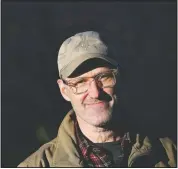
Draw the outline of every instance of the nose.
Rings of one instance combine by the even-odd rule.
[[[88,92],[90,97],[93,98],[98,98],[99,96],[100,91],[99,87],[94,79],[93,82],[92,80],[89,86]]]

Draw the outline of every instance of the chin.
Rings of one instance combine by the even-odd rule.
[[[107,114],[107,116],[103,117],[99,116],[101,117],[94,117],[92,118],[87,122],[94,126],[97,127],[103,127],[107,125],[111,120],[112,119],[112,115],[111,114]]]
[[[107,125],[112,119],[113,107],[112,105],[105,104],[103,105],[99,105],[101,106],[95,105],[85,107],[83,110],[79,110],[75,109],[74,108],[75,112],[78,112],[77,115],[81,119],[87,123],[93,126],[98,127],[103,127]]]

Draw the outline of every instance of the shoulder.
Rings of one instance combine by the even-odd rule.
[[[168,137],[158,137],[149,135],[141,134],[137,134],[133,133],[129,136],[131,136],[131,141],[133,146],[131,154],[132,154],[132,156],[130,160],[133,162],[138,156],[143,157],[147,154],[153,162],[156,167],[163,166],[172,167],[176,167],[176,153],[177,149],[176,145],[172,139]],[[137,159],[139,159],[138,157]]]
[[[169,166],[174,167],[176,167],[176,162],[177,158],[176,157],[177,151],[177,147],[176,145],[171,138],[167,137],[163,137],[165,138],[159,138],[159,139],[162,144],[162,147],[163,145],[165,151],[167,155],[168,161]]]
[[[19,167],[50,167],[50,165],[52,162],[54,152],[56,148],[56,138],[51,141],[41,146],[37,151],[32,154],[22,162],[17,166]]]

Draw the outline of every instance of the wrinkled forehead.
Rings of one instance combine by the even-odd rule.
[[[91,59],[87,60],[80,65],[68,78],[73,78],[77,77],[82,76],[82,77],[86,75],[86,76],[90,76],[100,73],[107,71],[107,70],[115,68],[115,67],[107,62],[104,61],[100,59],[98,59],[94,58],[96,59]]]

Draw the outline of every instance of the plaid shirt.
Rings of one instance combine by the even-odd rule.
[[[75,130],[77,139],[81,153],[84,159],[84,165],[88,167],[115,167],[114,161],[113,160],[112,155],[111,155],[103,148],[98,146],[86,138],[82,133],[76,120],[75,126]],[[126,135],[123,135],[125,136],[121,139],[121,143],[122,149],[124,146],[124,140],[126,140]],[[122,160],[123,159],[119,160],[122,161]]]

